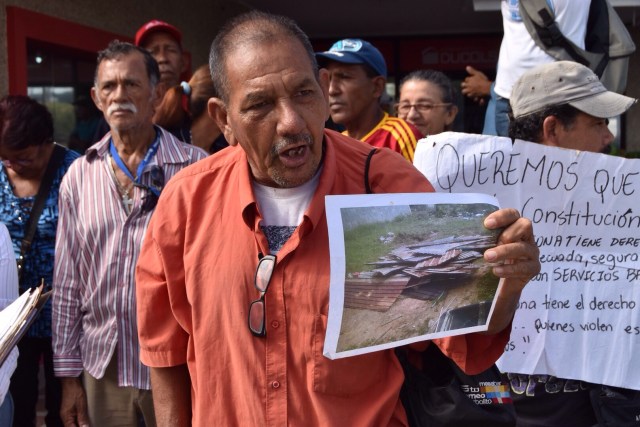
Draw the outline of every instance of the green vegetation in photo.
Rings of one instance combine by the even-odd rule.
[[[346,272],[350,273],[371,270],[371,266],[366,263],[374,262],[394,249],[406,245],[414,244],[427,240],[435,240],[451,236],[484,235],[496,234],[495,232],[484,228],[483,223],[485,217],[489,212],[486,204],[473,204],[469,205],[453,204],[443,204],[439,205],[429,205],[411,206],[411,214],[399,216],[389,221],[377,222],[360,225],[344,232],[345,242]],[[356,208],[365,210],[370,208]]]

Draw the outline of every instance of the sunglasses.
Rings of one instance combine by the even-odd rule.
[[[164,172],[160,166],[155,165],[150,168],[150,177],[149,184],[139,183],[134,183],[135,186],[146,190],[147,194],[143,198],[143,204],[141,208],[142,213],[146,213],[155,209],[160,195],[164,186],[165,182]]]
[[[249,328],[252,334],[259,337],[266,337],[266,331],[265,325],[266,321],[266,316],[265,297],[276,263],[276,256],[272,255],[265,255],[260,260],[257,267],[254,280],[254,285],[260,294],[259,298],[250,303],[248,320]]]

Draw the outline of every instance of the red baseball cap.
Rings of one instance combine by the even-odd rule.
[[[151,20],[138,29],[136,33],[135,40],[135,44],[140,47],[143,42],[145,38],[152,33],[157,32],[164,32],[168,33],[177,41],[180,46],[182,45],[182,35],[179,29],[172,25],[163,21],[157,20]]]

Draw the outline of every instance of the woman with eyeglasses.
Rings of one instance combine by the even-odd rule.
[[[417,127],[425,137],[450,130],[458,112],[456,104],[456,95],[451,80],[441,72],[433,70],[417,70],[408,75],[400,82],[399,101],[396,105],[397,116],[407,121]]]
[[[184,120],[187,113],[191,121],[190,132],[191,144],[199,147],[212,154],[228,146],[226,139],[216,124],[207,112],[207,103],[210,98],[216,96],[208,65],[203,65],[198,68],[188,82],[183,82],[178,86],[169,89],[165,95],[161,104],[154,116],[154,123],[164,128],[171,128]],[[183,109],[182,101],[186,94],[187,99],[188,113]]]
[[[58,216],[58,190],[63,176],[70,165],[80,155],[53,143],[53,118],[47,108],[27,96],[8,96],[0,100],[0,160],[0,221],[7,226],[12,240],[13,250],[16,260],[22,256],[20,272],[19,288],[20,294],[44,280],[46,291],[51,289],[54,261],[54,247]],[[44,359],[47,414],[45,420],[48,427],[63,425],[59,417],[61,392],[59,380],[54,377],[52,359],[51,301],[49,301],[25,336],[18,344],[19,354],[18,365],[11,379],[10,391],[14,401],[15,413],[14,426],[35,426],[36,403],[38,398],[38,376],[40,359]],[[40,199],[43,205],[41,213],[34,216],[35,228],[30,245],[23,244],[34,205],[41,204]],[[38,194],[42,185],[43,190]]]

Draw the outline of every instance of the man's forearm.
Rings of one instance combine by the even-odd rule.
[[[504,283],[495,305],[490,324],[489,323],[487,333],[492,334],[496,334],[500,332],[510,325],[518,306],[519,298],[522,290],[516,286],[510,287],[508,278]]]
[[[187,365],[180,365],[178,366],[163,368],[151,368],[151,380],[152,390],[157,427],[178,427],[191,425],[191,384]]]

